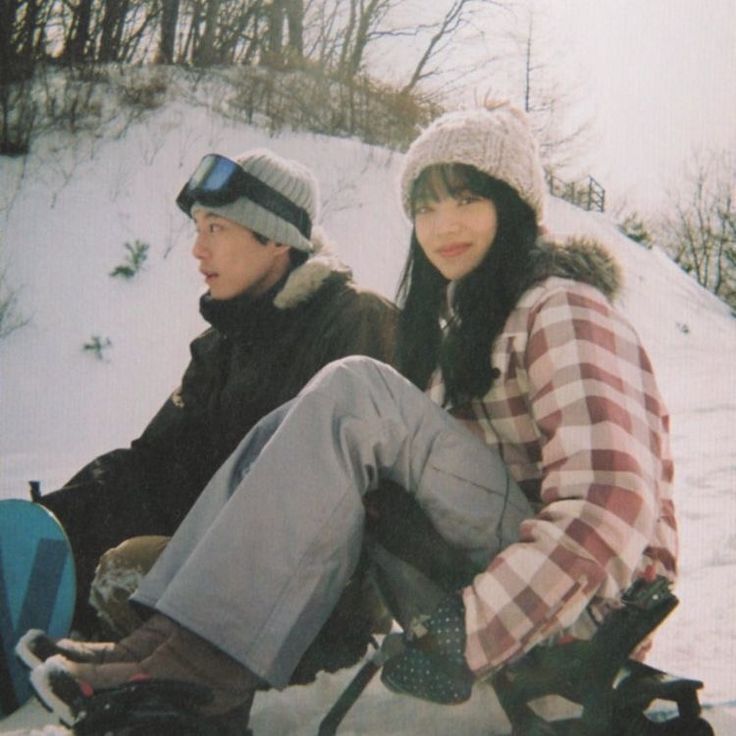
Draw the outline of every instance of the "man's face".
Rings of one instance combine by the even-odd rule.
[[[211,297],[218,300],[225,300],[247,293],[255,298],[276,284],[287,271],[289,266],[288,247],[269,241],[265,244],[256,239],[250,230],[232,221],[198,208],[193,213],[197,234],[192,250],[193,255],[199,262],[199,271],[204,275]]]

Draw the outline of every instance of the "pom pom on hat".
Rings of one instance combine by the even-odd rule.
[[[407,215],[412,219],[411,196],[415,181],[425,169],[433,165],[454,163],[471,165],[490,176],[506,183],[534,210],[538,224],[543,222],[546,196],[546,186],[537,143],[524,113],[507,102],[489,104],[480,108],[446,113],[431,123],[411,145],[406,154],[400,180],[402,205]]]

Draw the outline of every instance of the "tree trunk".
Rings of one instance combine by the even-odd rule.
[[[359,72],[362,65],[365,49],[369,41],[369,36],[379,10],[383,4],[383,0],[370,0],[366,6],[361,8],[356,30],[354,43],[346,64],[343,70],[347,78],[351,79]]]
[[[14,80],[17,57],[17,49],[13,48],[12,43],[13,30],[16,24],[16,20],[19,8],[17,0],[4,0],[0,5],[0,86],[1,86]]]
[[[161,64],[172,64],[174,60],[175,43],[180,1],[178,0],[162,0],[161,32],[158,51],[156,61]]]
[[[102,23],[101,38],[98,59],[103,62],[112,62],[120,60],[120,49],[125,21],[128,9],[128,0],[106,0]]]
[[[88,50],[90,35],[90,29],[92,9],[92,0],[81,0],[75,9],[69,36],[66,40],[64,50],[62,56],[67,63],[73,64],[82,62],[88,58]]]
[[[199,66],[209,66],[215,63],[216,59],[216,50],[215,46],[217,33],[218,20],[221,0],[207,0],[204,33],[196,55],[195,63]]]
[[[284,0],[272,0],[268,13],[268,26],[267,47],[269,64],[277,66],[281,59],[283,47],[284,9],[285,4]]]
[[[340,55],[339,64],[339,71],[344,73],[348,65],[348,58],[357,17],[357,11],[356,4],[357,0],[350,0],[350,8],[349,19],[344,34],[343,43]]]
[[[304,20],[304,5],[303,0],[287,0],[286,5],[286,13],[287,17],[289,41],[288,45],[290,58],[303,60],[304,51],[303,42]]]
[[[36,35],[38,18],[40,8],[37,0],[29,0],[26,5],[26,16],[24,21],[23,38],[23,44],[20,50],[20,56],[26,63],[31,64],[35,53],[35,45],[34,40]],[[12,5],[8,1],[7,5]],[[3,1],[4,6],[7,3]],[[5,39],[1,42],[4,43]]]

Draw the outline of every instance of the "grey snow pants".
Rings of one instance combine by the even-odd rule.
[[[162,612],[220,648],[275,687],[285,687],[300,658],[327,619],[358,562],[363,538],[364,515],[363,494],[376,488],[382,479],[394,481],[412,493],[439,532],[449,541],[486,560],[517,538],[520,521],[532,515],[525,497],[508,473],[499,455],[387,365],[366,357],[350,357],[325,366],[295,398],[265,417],[246,436],[221,468],[216,472],[148,575],[144,578],[133,600]]]

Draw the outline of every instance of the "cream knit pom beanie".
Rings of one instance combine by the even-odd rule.
[[[545,179],[539,156],[538,145],[531,131],[526,114],[504,101],[476,109],[450,112],[436,119],[412,144],[406,154],[400,182],[402,204],[407,215],[412,219],[411,196],[414,183],[424,169],[433,165],[451,163],[468,164],[489,175],[510,185],[534,211],[539,224],[543,222],[546,194]]]

